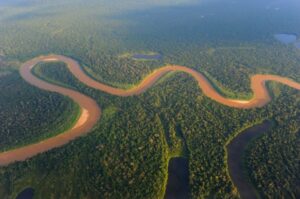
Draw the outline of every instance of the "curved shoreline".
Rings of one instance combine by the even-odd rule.
[[[224,105],[236,108],[245,109],[260,107],[262,107],[272,100],[265,85],[265,81],[275,81],[287,85],[300,91],[300,84],[290,79],[273,75],[266,75],[258,74],[251,77],[251,88],[253,92],[253,98],[249,100],[240,100],[227,98],[218,93],[204,76],[199,72],[187,67],[175,65],[174,66],[168,65],[154,71],[145,78],[136,86],[127,90],[112,87],[99,82],[93,79],[83,72],[79,64],[73,59],[60,55],[50,55],[46,56],[41,56],[28,61],[23,64],[20,69],[20,73],[24,80],[30,84],[44,90],[56,92],[69,97],[75,101],[80,107],[82,111],[78,121],[74,125],[72,128],[58,135],[37,143],[32,144],[12,150],[0,153],[0,167],[18,161],[23,161],[38,154],[61,146],[90,131],[101,117],[101,110],[95,100],[79,92],[44,81],[33,75],[31,71],[34,66],[40,62],[53,62],[57,61],[64,62],[67,66],[70,72],[80,81],[88,86],[110,94],[123,97],[141,94],[149,88],[159,79],[164,75],[173,71],[178,71],[187,73],[193,77],[198,82],[198,86],[206,96]]]
[[[228,157],[227,161],[228,169],[229,174],[231,179],[236,187],[242,199],[252,199],[259,198],[256,190],[247,177],[245,173],[243,161],[243,155],[247,147],[253,140],[267,132],[271,128],[272,124],[271,122],[267,120],[259,124],[254,125],[242,131],[226,146]]]
[[[44,140],[39,142],[15,149],[0,153],[0,166],[5,166],[17,161],[23,161],[36,155],[47,151],[64,145],[74,139],[89,132],[95,125],[100,118],[101,114],[101,110],[96,101],[89,97],[76,91],[56,85],[52,84],[40,79],[32,74],[31,70],[36,64],[40,62],[47,61],[40,57],[31,60],[23,64],[20,69],[20,73],[23,79],[32,85],[44,90],[55,92],[59,93],[72,99],[76,103],[80,106],[81,112],[79,118],[73,127],[58,135]]]

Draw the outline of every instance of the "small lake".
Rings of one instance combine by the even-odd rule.
[[[300,49],[300,41],[298,42],[295,43],[296,48]]]
[[[147,60],[158,60],[162,59],[162,55],[160,54],[153,54],[149,55],[145,54],[136,54],[132,55],[133,60],[134,59]]]
[[[284,44],[290,44],[296,42],[297,38],[297,35],[293,34],[276,34],[274,35],[275,39]]]
[[[243,155],[247,146],[252,140],[261,135],[271,128],[271,121],[266,121],[262,123],[249,128],[240,133],[238,136],[233,139],[227,147],[228,155],[228,167],[230,176],[234,184],[237,188],[241,198],[246,199],[256,199],[256,191],[252,185],[248,181],[248,179],[244,172],[245,172],[243,162]]]
[[[167,199],[185,199],[189,198],[189,170],[188,159],[186,158],[181,157],[177,157],[175,158],[171,158],[169,162],[168,173],[168,179],[165,196],[164,198]]]
[[[34,189],[32,188],[27,188],[25,189],[21,192],[20,192],[16,198],[17,199],[33,199],[34,193]]]

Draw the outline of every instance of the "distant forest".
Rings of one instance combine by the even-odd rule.
[[[102,82],[118,87],[131,88],[153,70],[167,64],[183,65],[202,72],[222,94],[229,97],[246,99],[252,96],[249,76],[258,73],[286,76],[300,82],[300,50],[290,45],[283,45],[273,39],[273,34],[282,29],[300,34],[300,20],[294,20],[286,24],[280,13],[270,15],[257,5],[258,1],[240,2],[233,6],[222,4],[182,4],[172,7],[172,1],[155,2],[155,7],[148,0],[141,4],[118,2],[116,9],[113,3],[93,0],[88,3],[80,0],[72,1],[19,1],[4,3],[0,1],[0,152],[39,141],[62,132],[73,124],[79,113],[78,106],[71,100],[58,94],[42,91],[24,82],[17,72],[22,62],[40,55],[53,53],[69,56],[78,61],[89,75]],[[125,98],[112,96],[85,86],[69,73],[65,65],[61,63],[41,63],[34,70],[35,75],[52,82],[72,88],[94,98],[103,110],[102,118],[92,132],[64,146],[36,156],[26,161],[0,168],[0,198],[14,198],[26,187],[35,188],[35,198],[164,198],[168,162],[171,157],[184,156],[189,159],[190,198],[239,198],[239,194],[228,173],[226,145],[244,129],[269,119],[274,123],[270,130],[249,144],[244,155],[245,176],[254,186],[262,198],[300,198],[300,169],[299,165],[300,143],[300,92],[275,83],[267,83],[272,95],[273,101],[265,107],[247,110],[234,109],[221,105],[205,96],[190,76],[180,73],[173,73],[165,77],[149,90],[141,95]],[[120,56],[125,53],[138,53],[144,51],[157,52],[163,55],[162,60],[142,61]],[[297,18],[297,5],[290,9],[290,17]],[[243,25],[255,9],[257,14],[247,25]],[[246,13],[240,18],[238,8]],[[224,24],[218,23],[218,18],[223,18]],[[274,25],[268,20],[278,19]]]

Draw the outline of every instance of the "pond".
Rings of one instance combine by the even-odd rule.
[[[158,60],[162,59],[162,55],[160,54],[133,54],[132,57],[133,59],[148,60]]]
[[[286,34],[282,33],[280,34],[276,34],[274,35],[275,39],[279,41],[284,44],[290,44],[296,42],[297,39],[297,35],[295,34]]]
[[[32,188],[27,188],[25,189],[21,192],[20,192],[16,198],[17,199],[33,199],[34,193],[34,189]]]
[[[296,42],[295,45],[296,48],[300,49],[300,41],[298,42]]]
[[[164,199],[184,199],[189,198],[189,170],[188,159],[186,158],[181,157],[177,157],[175,158],[171,158],[169,162],[168,173],[168,179],[166,191]]]

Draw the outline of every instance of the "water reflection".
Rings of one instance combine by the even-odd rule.
[[[296,42],[297,38],[298,37],[294,34],[275,34],[274,36],[276,40],[277,40],[284,44],[288,44]]]
[[[33,199],[34,193],[34,189],[32,188],[27,188],[25,189],[21,192],[19,194],[16,199]]]
[[[253,199],[257,198],[256,195],[256,190],[248,180],[247,175],[246,177],[244,168],[243,159],[243,155],[249,142],[259,136],[267,132],[271,127],[271,121],[266,121],[262,123],[249,128],[242,132],[236,137],[235,137],[227,147],[228,153],[228,167],[231,178],[233,182],[238,189],[239,193],[243,199]]]
[[[145,54],[135,54],[131,57],[135,59],[151,60],[158,60],[162,59],[162,55],[158,54],[153,54],[149,55]]]
[[[168,174],[168,181],[165,195],[165,199],[184,199],[189,198],[189,174],[188,159],[186,158],[181,157],[178,157],[170,159],[169,163]]]

